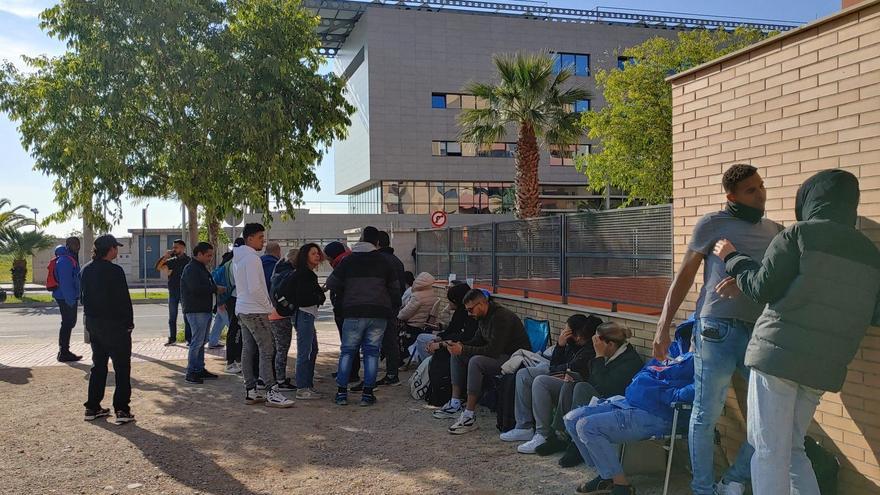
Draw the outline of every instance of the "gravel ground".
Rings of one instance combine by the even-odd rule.
[[[584,467],[564,470],[556,466],[557,456],[546,458],[516,454],[515,446],[498,441],[494,416],[484,410],[479,415],[480,431],[461,436],[451,436],[444,430],[451,421],[434,420],[425,404],[408,398],[406,386],[379,389],[376,407],[336,406],[328,399],[317,401],[298,401],[294,409],[282,410],[243,405],[243,387],[239,378],[227,375],[199,387],[184,384],[182,362],[152,362],[133,365],[133,410],[138,422],[121,426],[103,420],[82,422],[82,403],[85,397],[88,365],[28,369],[0,368],[0,494],[102,494],[121,493],[178,494],[265,494],[298,493],[335,494],[407,494],[574,493],[574,487],[593,474]],[[324,379],[316,385],[329,396],[335,387],[328,375],[335,366],[335,353],[321,353],[318,368]],[[658,476],[632,478],[641,494],[657,493]],[[678,474],[670,493],[687,494],[685,476]],[[222,361],[209,357],[208,368],[217,372]],[[113,386],[111,372],[105,405],[109,405]],[[637,447],[630,447],[628,456],[639,457]]]

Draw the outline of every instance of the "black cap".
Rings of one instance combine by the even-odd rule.
[[[124,245],[120,243],[113,235],[109,234],[105,234],[100,236],[95,239],[94,244],[95,248],[100,249],[108,249],[114,247],[121,247]]]

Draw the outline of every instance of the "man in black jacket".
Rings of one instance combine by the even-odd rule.
[[[390,245],[390,237],[388,233],[380,230],[378,241],[378,252],[382,254],[392,267],[398,280],[401,296],[392,300],[392,316],[387,323],[382,345],[382,353],[385,357],[386,367],[386,376],[376,383],[381,386],[385,385],[396,386],[401,384],[398,375],[398,370],[401,364],[401,359],[399,341],[399,323],[396,317],[402,305],[402,294],[406,287],[406,278],[404,265],[394,253],[394,249]]]
[[[118,256],[118,247],[122,246],[112,235],[106,234],[95,238],[93,260],[82,271],[81,284],[83,309],[86,329],[89,333],[93,364],[90,375],[84,419],[90,421],[109,415],[109,409],[101,407],[105,389],[109,358],[113,361],[116,385],[113,400],[116,425],[134,421],[129,407],[131,391],[130,378],[131,344],[131,332],[134,328],[132,304],[123,268],[111,262]]]
[[[157,260],[155,267],[156,270],[166,269],[168,272],[168,283],[169,297],[168,301],[169,313],[169,337],[165,345],[172,345],[176,343],[177,329],[177,319],[181,296],[180,292],[181,286],[181,279],[184,268],[189,264],[190,260],[186,253],[186,243],[181,239],[175,239],[172,244],[172,249],[168,250],[164,255]],[[188,344],[191,339],[191,329],[189,323],[184,316],[185,334],[185,339]]]
[[[344,321],[341,338],[341,350],[336,378],[338,389],[335,400],[338,405],[346,405],[348,401],[348,381],[352,363],[357,357],[357,348],[362,347],[364,358],[364,386],[361,399],[361,406],[373,405],[376,401],[373,391],[375,387],[380,348],[387,323],[392,316],[393,301],[399,300],[401,291],[398,278],[386,258],[376,250],[380,231],[373,227],[367,227],[362,232],[361,241],[354,246],[351,253],[337,266],[327,280],[326,286],[332,291],[337,291]]]
[[[186,372],[185,381],[192,384],[202,384],[204,379],[216,379],[218,375],[208,372],[205,368],[204,349],[211,323],[214,300],[214,295],[225,292],[225,287],[216,285],[207,267],[211,263],[214,253],[213,246],[206,242],[200,242],[193,248],[193,257],[188,265],[184,268],[181,278],[181,299],[184,316],[189,324],[192,331],[188,355],[188,364]]]

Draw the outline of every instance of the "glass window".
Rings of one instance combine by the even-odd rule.
[[[489,191],[487,183],[478,183],[474,185],[475,196],[474,197],[474,205],[477,213],[489,213]]]
[[[427,205],[429,202],[428,184],[425,182],[414,182],[414,189],[413,193],[414,203]]]
[[[461,154],[462,156],[471,157],[477,156],[475,143],[471,143],[463,142],[461,145],[462,152]]]
[[[590,144],[586,144],[584,145],[577,145],[577,154],[579,155],[583,155],[590,154],[591,152],[591,146]]]
[[[462,156],[462,150],[460,142],[447,141],[446,144],[446,156]]]
[[[446,94],[446,108],[461,108],[461,95],[457,94]]]
[[[575,54],[570,54],[565,53],[561,54],[560,53],[561,65],[563,69],[568,69],[575,73]]]
[[[631,65],[635,63],[635,58],[631,57],[619,56],[617,59],[617,65],[618,69],[623,70],[625,69],[626,65]]]
[[[480,97],[476,97],[476,99],[475,104],[477,109],[481,109],[488,108],[488,101],[485,99]]]
[[[553,72],[554,74],[558,74],[562,69],[561,58],[561,54],[557,54],[554,58]]]
[[[507,157],[506,143],[493,143],[491,146],[491,157]]]
[[[446,108],[446,95],[442,94],[432,94],[432,108]]]
[[[429,186],[429,201],[431,212],[445,209],[444,208],[444,186],[442,182],[431,182]]]
[[[492,145],[490,144],[482,144],[477,151],[477,156],[484,157],[491,157]]]
[[[575,56],[575,67],[574,69],[575,75],[582,76],[589,76],[589,55],[580,54]]]
[[[432,156],[446,156],[446,143],[442,141],[432,141]]]
[[[513,157],[516,155],[517,147],[517,143],[507,143],[506,146],[508,156]]]
[[[489,213],[497,213],[501,211],[503,206],[503,183],[488,183],[488,199]]]
[[[589,98],[584,100],[576,100],[574,107],[574,111],[578,113],[585,112],[590,110],[590,102]]]
[[[445,211],[448,213],[457,213],[459,206],[458,195],[458,191],[457,184],[453,183],[446,183],[445,186],[444,199]]]
[[[474,213],[474,189],[472,183],[463,182],[458,184],[459,198],[459,213]]]
[[[476,109],[476,97],[471,95],[461,95],[461,107],[464,109]]]
[[[401,211],[405,213],[411,213],[411,211],[406,211],[411,209],[412,204],[414,203],[412,182],[405,182],[401,181],[399,184],[399,192],[400,202],[402,210]]]
[[[382,186],[383,192],[383,197],[384,209],[386,213],[400,213],[399,199],[399,188],[397,182],[383,182]]]

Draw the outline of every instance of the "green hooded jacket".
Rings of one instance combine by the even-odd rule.
[[[771,375],[824,391],[840,391],[845,380],[848,364],[853,360],[868,326],[880,324],[880,253],[875,245],[856,228],[859,187],[857,177],[843,170],[825,170],[811,177],[799,188],[796,199],[796,223],[782,231],[773,239],[760,263],[740,253],[731,253],[726,259],[726,269],[746,296],[766,305],[754,328],[746,353],[745,364]]]

